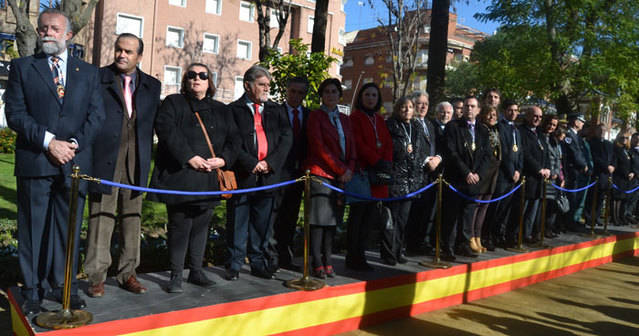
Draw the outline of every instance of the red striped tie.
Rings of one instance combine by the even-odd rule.
[[[268,144],[263,125],[262,121],[262,117],[259,111],[260,104],[254,104],[254,126],[256,134],[257,143],[258,151],[258,159],[259,161],[263,160],[266,156],[268,151]]]

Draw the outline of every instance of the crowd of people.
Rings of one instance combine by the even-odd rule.
[[[309,90],[309,80],[298,76],[289,80],[284,104],[269,101],[271,75],[267,69],[254,65],[243,74],[244,95],[227,105],[214,100],[215,87],[209,66],[199,63],[190,64],[184,73],[180,92],[160,100],[160,82],[137,68],[145,49],[142,39],[125,32],[115,40],[113,64],[98,69],[69,55],[65,46],[72,36],[69,19],[59,10],[47,9],[39,15],[38,24],[42,53],[12,61],[6,97],[7,124],[18,133],[15,172],[17,176],[19,255],[23,278],[23,313],[39,313],[42,299],[49,294],[62,301],[71,165],[78,164],[84,174],[127,185],[146,187],[149,174],[152,188],[194,192],[219,190],[218,170],[233,171],[239,189],[267,186],[299,177],[309,170],[315,181],[311,184],[310,233],[312,275],[319,278],[334,277],[333,242],[348,204],[346,267],[358,271],[373,271],[365,253],[370,231],[381,230],[380,259],[386,265],[406,264],[406,254],[432,255],[435,242],[436,187],[409,198],[402,197],[442,178],[454,188],[444,188],[441,237],[442,259],[452,261],[459,255],[467,257],[515,245],[523,210],[523,238],[529,245],[540,239],[541,200],[545,188],[548,202],[545,237],[550,239],[567,230],[584,231],[584,222],[600,224],[603,194],[612,188],[608,176],[621,191],[639,186],[639,136],[630,129],[621,131],[613,143],[603,139],[605,127],[597,124],[582,130],[585,120],[581,114],[570,114],[565,128],[554,115],[545,115],[539,106],[522,106],[523,122],[519,122],[520,106],[513,100],[503,100],[498,89],[489,89],[482,96],[439,102],[429,116],[429,97],[425,92],[399,98],[386,119],[382,113],[382,94],[376,83],[365,83],[358,91],[350,116],[338,110],[343,85],[335,77],[324,80],[317,89],[322,106],[311,111],[302,105]],[[298,183],[283,188],[233,195],[227,202],[226,240],[229,253],[225,277],[229,281],[238,280],[242,266],[248,261],[251,275],[270,280],[279,268],[301,270],[294,262],[293,245],[303,187]],[[116,280],[123,289],[140,295],[148,290],[137,280],[136,269],[140,262],[140,231],[143,194],[129,189],[81,181],[78,214],[79,225],[86,195],[89,199],[89,227],[84,268],[90,282],[87,294],[95,298],[105,295],[104,285],[111,262],[111,241],[115,226],[119,226],[120,244]],[[213,208],[221,201],[219,196],[151,193],[147,199],[166,203],[170,278],[165,290],[171,293],[181,293],[184,269],[189,268],[187,282],[207,288],[215,284],[202,268]],[[628,195],[615,188],[612,210],[614,224],[637,223],[633,213],[639,193]],[[84,308],[75,279],[71,287],[71,309]],[[583,187],[594,181],[597,192],[588,191],[563,193],[548,183],[571,189]],[[515,193],[494,203],[477,203],[507,195],[525,179],[525,193]],[[159,139],[152,172],[153,134]],[[346,189],[352,197],[346,197],[334,187]],[[394,198],[385,203],[370,198]]]

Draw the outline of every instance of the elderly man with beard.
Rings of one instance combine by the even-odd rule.
[[[97,68],[69,55],[66,46],[72,35],[70,20],[60,10],[48,9],[40,13],[37,30],[42,46],[42,52],[35,55],[12,60],[6,96],[6,111],[9,126],[18,134],[15,157],[15,174],[17,178],[18,213],[18,251],[21,270],[24,278],[22,311],[25,315],[39,313],[45,290],[52,289],[55,299],[61,301],[65,278],[65,261],[69,212],[70,178],[73,165],[79,165],[82,174],[91,174],[92,162],[92,145],[104,118],[103,102],[99,85],[100,81]],[[87,183],[81,181],[75,225],[79,226],[82,220]],[[71,285],[70,309],[82,309],[86,303],[77,295],[77,283],[75,279]],[[72,274],[77,274],[79,232],[78,228],[75,238],[75,247]]]

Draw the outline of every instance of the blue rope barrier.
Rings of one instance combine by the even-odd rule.
[[[475,199],[462,193],[455,188],[450,184],[447,183],[448,187],[453,191],[459,195],[461,197],[469,201],[473,201],[477,203],[485,203],[483,204],[497,202],[501,200],[510,196],[519,189],[522,185],[521,183],[514,188],[509,192],[499,197],[489,200],[483,200]]]
[[[589,189],[590,188],[595,185],[598,181],[595,181],[591,183],[591,184],[584,187],[579,188],[575,189],[568,189],[560,187],[553,183],[551,183],[552,186],[557,189],[561,191],[575,193],[573,192],[578,192]]]
[[[410,193],[403,196],[390,198],[379,198],[368,196],[352,193],[337,187],[331,185],[325,182],[321,181],[320,183],[328,188],[338,192],[355,198],[373,201],[385,201],[383,202],[401,200],[411,198],[423,192],[437,184],[437,182],[433,182],[430,184],[422,188]]]
[[[635,191],[639,190],[639,186],[636,187],[630,190],[621,190],[617,185],[613,183],[612,185],[613,187],[614,188],[626,194],[634,193]]]
[[[163,194],[198,196],[217,196],[225,194],[239,194],[272,189],[278,188],[299,182],[298,180],[292,180],[266,186],[243,189],[238,189],[230,191],[212,191],[196,192],[173,190],[168,190],[149,188],[127,185],[105,180],[99,180],[99,183],[110,186],[134,190],[136,191]]]

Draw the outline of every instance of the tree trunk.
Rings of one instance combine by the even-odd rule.
[[[17,46],[20,57],[23,57],[31,55],[35,53],[37,41],[37,34],[29,19],[28,11],[29,5],[29,1],[8,0],[8,3],[16,19],[16,29],[15,33]]]
[[[430,28],[429,45],[428,55],[427,90],[431,102],[430,106],[435,107],[437,103],[444,100],[446,58],[448,51],[447,41],[448,39],[448,29],[450,0],[433,0]]]
[[[324,53],[326,44],[326,32],[329,0],[317,0],[315,9],[313,31],[311,48],[311,52],[320,52]]]

